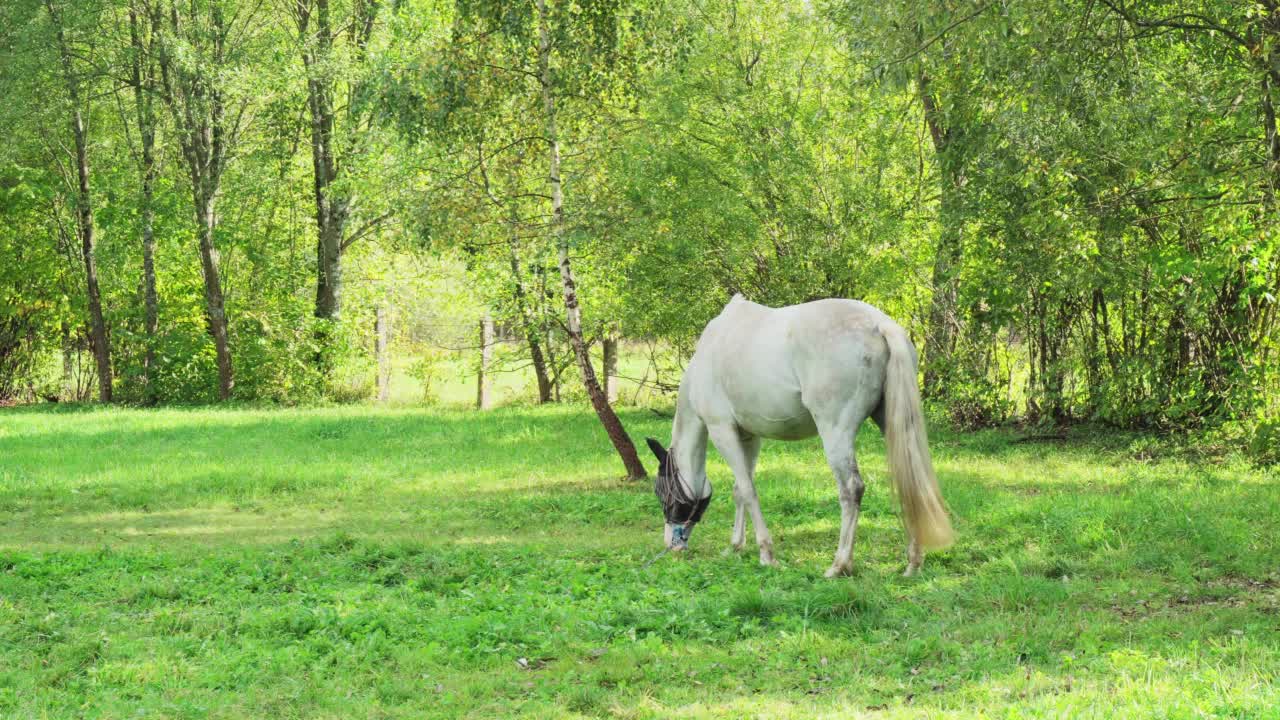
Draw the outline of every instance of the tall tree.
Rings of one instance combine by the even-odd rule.
[[[1274,223],[1280,210],[1276,192],[1280,185],[1280,133],[1277,129],[1277,108],[1280,103],[1280,1],[1263,0],[1253,3],[1223,3],[1182,0],[1103,0],[1103,5],[1122,18],[1132,31],[1122,41],[1141,45],[1166,44],[1169,34],[1183,38],[1201,54],[1219,56],[1229,65],[1244,70],[1238,77],[1229,77],[1227,91],[1234,92],[1233,111],[1246,96],[1255,103],[1260,121],[1253,139],[1258,148],[1256,223],[1263,228]],[[1261,284],[1254,280],[1259,258],[1247,248],[1232,257],[1233,268],[1223,277],[1217,294],[1216,321],[1206,345],[1209,396],[1222,403],[1231,379],[1258,347],[1264,347],[1262,358],[1269,356],[1264,341],[1277,325],[1276,301],[1268,299],[1259,286],[1268,287],[1272,298],[1280,292],[1280,258],[1270,258],[1270,280],[1264,268]],[[1154,226],[1148,221],[1145,226],[1149,234]]]
[[[543,103],[545,136],[548,162],[548,182],[550,190],[551,231],[558,253],[566,321],[565,327],[575,354],[584,387],[599,419],[624,464],[629,478],[637,479],[646,477],[647,473],[637,454],[633,443],[610,404],[594,369],[588,346],[583,335],[580,303],[570,252],[570,242],[565,226],[560,140],[558,124],[560,89],[552,64],[554,49],[551,28],[551,14],[546,0],[536,0],[538,33],[537,58],[537,78]]]
[[[380,0],[353,0],[348,17],[335,19],[329,0],[289,0],[298,32],[298,43],[306,74],[317,244],[315,317],[322,321],[316,336],[320,347],[317,356],[323,373],[329,372],[333,328],[329,326],[340,319],[343,287],[342,260],[347,247],[382,218],[374,218],[369,225],[348,235],[348,224],[356,208],[358,197],[350,183],[345,182],[349,164],[355,161],[366,144],[371,115],[361,97],[362,87],[361,67],[365,63],[380,9]]]
[[[207,326],[215,347],[220,399],[230,399],[234,386],[230,336],[217,244],[218,213],[217,204],[225,171],[242,128],[246,101],[230,99],[223,83],[246,36],[258,20],[251,6],[239,7],[228,18],[225,0],[212,0],[183,7],[176,1],[155,0],[159,5],[158,14],[164,24],[160,39],[158,56],[165,98],[172,114],[190,182],[203,279]]]
[[[524,148],[537,147],[545,159],[544,183],[540,191],[522,190],[517,182],[506,200],[486,196],[486,202],[508,216],[501,221],[517,231],[515,199],[539,198],[547,203],[541,230],[556,254],[562,312],[561,328],[568,338],[583,387],[630,478],[641,478],[647,474],[617,414],[613,411],[591,361],[589,341],[585,335],[578,274],[571,251],[581,227],[571,227],[566,211],[562,142],[565,116],[579,136],[591,136],[608,117],[599,110],[619,88],[616,80],[624,63],[625,10],[612,2],[558,3],[536,0],[530,3],[457,2],[450,49],[429,76],[441,108],[424,124],[449,127],[442,135],[448,142],[479,147],[485,163],[508,162]],[[497,148],[488,149],[473,140],[498,134]],[[540,396],[550,396],[548,384],[540,383]],[[520,298],[520,285],[513,285],[513,294]],[[511,269],[519,276],[518,261]],[[457,174],[469,178],[469,169]],[[584,141],[577,146],[584,149],[590,145]],[[526,336],[534,337],[526,323]]]
[[[74,142],[74,156],[76,181],[76,223],[84,266],[90,330],[90,342],[96,365],[100,402],[112,402],[112,377],[111,354],[107,329],[103,314],[96,256],[95,225],[90,170],[88,129],[86,125],[87,99],[84,94],[80,72],[75,65],[75,57],[67,36],[66,7],[52,0],[46,0],[45,5],[54,27],[63,78],[67,95],[71,130]]]
[[[155,265],[155,187],[158,169],[156,159],[156,120],[154,100],[158,92],[154,47],[155,30],[158,25],[157,5],[148,9],[141,0],[129,0],[128,12],[130,47],[128,66],[128,83],[133,90],[134,112],[138,139],[137,160],[140,179],[139,208],[141,245],[143,258],[142,287],[144,302],[144,319],[145,345],[142,364],[143,398],[149,405],[159,400],[151,372],[155,364],[159,315]]]
[[[500,213],[505,211],[508,236],[506,245],[510,271],[511,285],[510,295],[514,306],[516,319],[525,337],[537,383],[539,404],[552,401],[552,382],[543,348],[543,341],[529,301],[521,255],[521,230],[523,223],[520,210],[522,194],[518,190],[524,157],[524,147],[513,148],[513,156],[507,162],[510,168],[509,192],[501,194],[495,188],[488,169],[490,161],[486,154],[484,140],[485,134],[481,131],[476,142],[476,168],[479,172],[483,191],[490,202]]]
[[[940,207],[938,217],[939,227],[931,277],[933,290],[926,333],[925,354],[927,359],[924,387],[926,393],[938,396],[945,391],[945,381],[942,369],[951,364],[960,328],[958,301],[958,274],[963,258],[963,226],[965,219],[960,209],[960,195],[964,186],[961,152],[962,142],[958,137],[964,127],[948,122],[939,93],[927,70],[922,66],[917,69],[916,87],[940,172]]]
[[[924,335],[925,394],[939,396],[947,392],[951,374],[967,361],[957,355],[966,315],[960,305],[959,292],[964,256],[966,227],[973,222],[965,198],[969,170],[984,150],[982,109],[984,85],[992,82],[1002,60],[1001,43],[1006,44],[998,4],[985,0],[942,1],[914,0],[901,3],[838,3],[832,6],[833,17],[840,23],[855,54],[860,82],[877,84],[893,95],[906,86],[915,95],[929,140],[937,191],[936,226],[930,272],[931,296]]]

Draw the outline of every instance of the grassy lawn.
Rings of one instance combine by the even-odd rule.
[[[1122,435],[1055,443],[1017,443],[1011,433],[934,434],[935,459],[960,538],[954,549],[928,557],[921,578],[901,579],[904,546],[886,478],[880,434],[869,426],[859,442],[868,487],[852,579],[825,580],[838,524],[836,493],[816,442],[765,445],[758,484],[782,567],[760,568],[753,552],[725,556],[732,517],[729,471],[714,455],[710,473],[718,493],[686,556],[644,565],[660,548],[660,512],[648,485],[626,484],[595,419],[583,408],[505,409],[482,415],[460,410],[355,407],[306,410],[0,409],[0,715],[7,717],[342,718],[496,717],[1263,718],[1280,717],[1280,478],[1233,463],[1195,462]],[[668,424],[645,410],[623,415],[633,436],[668,436]]]

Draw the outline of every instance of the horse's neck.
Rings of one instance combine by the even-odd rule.
[[[673,429],[672,442],[676,464],[681,478],[684,479],[694,497],[699,498],[707,497],[711,490],[706,475],[707,430],[704,423],[687,403],[687,399],[682,392],[677,404],[677,409]]]

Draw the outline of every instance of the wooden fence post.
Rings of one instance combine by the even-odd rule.
[[[487,311],[480,323],[479,331],[480,347],[480,361],[477,376],[477,400],[476,407],[480,410],[488,410],[491,406],[491,380],[489,370],[492,357],[492,350],[494,339],[494,324],[491,316]]]
[[[389,331],[385,308],[380,305],[375,308],[375,330],[376,334],[375,351],[377,366],[377,392],[379,401],[386,402],[389,398],[389,389],[391,370],[389,357],[387,349]]]

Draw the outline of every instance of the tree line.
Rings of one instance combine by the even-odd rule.
[[[1278,411],[1276,295],[1280,288],[1275,225],[1280,156],[1275,117],[1280,70],[1280,14],[1274,1],[1052,0],[1048,2],[628,0],[12,0],[0,8],[0,127],[8,141],[0,150],[0,396],[66,394],[71,364],[88,360],[101,402],[299,401],[333,394],[335,378],[366,362],[379,309],[429,304],[441,316],[479,309],[515,332],[537,380],[530,399],[551,402],[567,372],[581,387],[632,475],[644,474],[592,362],[591,347],[624,337],[657,340],[678,358],[734,292],[774,306],[832,296],[866,299],[905,321],[920,348],[927,396],[959,423],[978,426],[1020,417],[1060,422],[1086,418],[1127,426],[1196,427],[1222,420],[1269,421]]]

